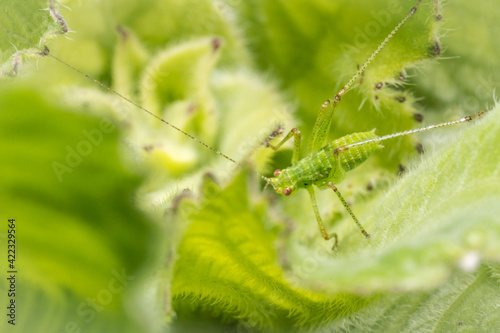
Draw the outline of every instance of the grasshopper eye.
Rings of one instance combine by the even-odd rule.
[[[278,177],[281,173],[281,171],[282,170],[278,169],[274,171],[274,177]]]
[[[292,192],[292,191],[291,189],[287,187],[288,188],[285,188],[283,192],[285,196],[289,196]]]

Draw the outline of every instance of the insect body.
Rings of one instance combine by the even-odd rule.
[[[368,233],[363,229],[339,192],[334,185],[340,183],[345,177],[345,173],[353,169],[365,161],[374,152],[382,148],[382,146],[375,142],[369,142],[353,149],[339,150],[337,148],[364,141],[377,138],[374,131],[351,134],[340,138],[329,143],[319,150],[302,159],[287,169],[275,171],[275,178],[268,179],[269,183],[273,186],[275,192],[287,196],[294,194],[298,189],[303,188],[307,189],[310,193],[314,209],[322,235],[327,240],[331,237],[326,231],[320,219],[313,190],[312,185],[316,185],[319,189],[331,188],[335,191],[358,225],[365,236],[369,237]],[[337,235],[333,234],[336,240],[334,247],[337,242]]]
[[[289,168],[282,170],[277,170],[275,173],[276,178],[269,179],[276,192],[287,196],[291,195],[301,188],[309,188],[312,184],[324,189],[327,186],[328,182],[339,183],[345,178],[345,172],[350,171],[362,163],[374,152],[384,147],[375,143],[370,143],[355,148],[342,151],[335,150],[336,148],[346,146],[350,144],[376,138],[374,131],[366,132],[347,135],[329,143],[319,151],[315,152],[299,161]]]
[[[375,140],[383,138],[377,138],[373,131],[369,132],[350,134],[327,144],[326,141],[336,106],[341,102],[343,94],[347,93],[357,78],[363,75],[364,71],[382,49],[408,19],[415,14],[422,0],[417,0],[416,4],[393,30],[389,34],[352,77],[334,97],[324,102],[315,123],[308,147],[308,155],[303,159],[299,161],[301,136],[299,130],[294,129],[276,146],[270,146],[276,150],[293,136],[295,143],[292,158],[292,166],[284,170],[276,170],[273,178],[262,177],[267,183],[273,186],[275,192],[289,197],[300,188],[304,188],[308,190],[313,208],[322,237],[326,240],[335,239],[334,248],[338,242],[337,234],[328,234],[321,219],[316,201],[313,184],[322,189],[329,187],[335,192],[365,237],[370,238],[340,193],[335,185],[345,178],[345,172],[351,170],[363,162],[375,151],[381,148]],[[394,136],[407,135],[402,133],[395,133]]]
[[[370,236],[364,229],[338,190],[335,185],[342,181],[345,177],[345,173],[353,169],[362,163],[374,152],[383,148],[378,142],[415,133],[463,123],[471,121],[478,117],[482,117],[487,111],[483,110],[473,115],[464,117],[454,121],[446,122],[425,127],[391,134],[380,137],[375,135],[374,131],[350,134],[330,142],[318,151],[314,152],[302,159],[298,160],[300,148],[300,132],[296,129],[292,129],[289,135],[282,140],[276,147],[270,146],[274,149],[278,148],[293,135],[295,136],[295,148],[292,159],[292,166],[283,170],[276,170],[273,178],[262,177],[268,184],[272,185],[276,193],[289,196],[295,193],[298,189],[303,188],[307,189],[310,195],[313,208],[322,236],[326,239],[335,238],[334,248],[338,241],[337,235],[327,233],[320,217],[312,185],[316,185],[319,189],[331,188],[337,195],[365,237],[370,239]]]

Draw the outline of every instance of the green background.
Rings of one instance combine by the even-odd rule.
[[[338,187],[373,238],[366,242],[332,192],[319,192],[319,207],[328,229],[340,234],[339,248],[334,254],[319,234],[307,194],[300,193],[286,201],[263,189],[255,170],[270,177],[274,169],[290,165],[290,145],[275,154],[261,144],[276,128],[301,128],[305,147],[321,103],[335,94],[413,5],[415,1],[239,1],[65,1],[68,7],[36,0],[25,2],[7,1],[0,11],[0,71],[0,218],[4,221],[0,235],[1,247],[7,249],[7,219],[16,218],[17,318],[15,329],[2,320],[5,331],[60,332],[161,331],[323,331],[444,332],[449,331],[498,332],[500,215],[499,208],[499,111],[495,109],[494,90],[499,85],[498,62],[500,53],[498,13],[491,3],[423,1],[417,12],[385,48],[347,94],[334,115],[330,138],[375,128],[380,135],[450,120],[488,108],[493,111],[474,123],[384,143],[386,148],[353,172]],[[46,45],[55,56],[95,78],[242,164],[237,166],[144,113],[49,56],[39,54]],[[7,302],[7,279],[0,279],[0,301]],[[6,276],[6,249],[0,267]],[[423,145],[426,154],[418,155],[417,142]],[[63,35],[62,19],[71,30]]]

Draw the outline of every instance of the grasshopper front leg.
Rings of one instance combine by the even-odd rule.
[[[272,149],[276,151],[277,150],[287,141],[293,136],[294,138],[294,147],[292,155],[292,165],[298,162],[300,155],[301,136],[301,132],[297,128],[293,128],[276,146],[274,146],[270,144],[268,146],[272,148]]]
[[[335,239],[334,245],[332,246],[332,250],[333,250],[337,247],[338,243],[338,237],[336,233],[334,233],[328,234],[320,216],[315,196],[314,190],[312,186],[311,186],[307,188],[307,189],[310,195],[311,201],[313,208],[313,210],[317,220],[318,226],[320,230],[322,237],[326,240],[333,238]]]

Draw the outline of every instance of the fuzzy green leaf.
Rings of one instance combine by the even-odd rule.
[[[385,195],[367,203],[363,221],[373,237],[367,242],[352,223],[347,234],[342,234],[340,248],[335,254],[325,247],[313,220],[305,221],[319,243],[311,246],[302,227],[289,232],[282,241],[262,211],[267,205],[249,203],[242,199],[248,196],[245,182],[240,178],[222,192],[205,196],[209,199],[201,211],[195,214],[179,248],[172,288],[175,308],[182,328],[195,318],[213,318],[225,323],[266,330],[323,328],[330,325],[336,327],[344,325],[340,319],[353,314],[363,305],[372,329],[385,326],[381,331],[414,331],[412,312],[398,310],[402,307],[414,307],[418,314],[414,319],[429,330],[452,331],[461,321],[470,327],[482,327],[486,331],[498,330],[498,323],[492,319],[496,314],[488,314],[482,322],[479,315],[460,308],[461,299],[475,303],[488,302],[493,309],[498,296],[498,277],[494,272],[495,267],[477,269],[482,264],[498,265],[500,261],[500,212],[496,204],[500,199],[499,162],[500,107],[466,129],[458,130],[457,137],[428,156],[421,165],[410,172]],[[280,263],[289,265],[286,274],[276,267],[276,257],[270,244],[286,242],[285,248],[280,251]],[[302,288],[290,287],[282,275],[300,284]],[[400,323],[385,323],[388,314]],[[397,296],[397,292],[406,291],[405,296]],[[374,301],[373,295],[384,296]],[[314,294],[307,290],[323,291]],[[442,314],[435,319],[436,312]]]
[[[372,236],[370,241],[363,241],[359,232],[351,224],[349,232],[343,236],[337,260],[333,263],[330,257],[316,257],[318,265],[302,277],[312,285],[324,284],[324,288],[334,290],[358,290],[362,288],[386,290],[411,290],[415,288],[428,288],[441,284],[467,255],[477,254],[477,260],[488,262],[499,262],[500,227],[498,218],[500,212],[495,204],[500,198],[499,167],[498,158],[500,151],[497,144],[500,131],[500,108],[495,108],[483,119],[465,129],[454,129],[462,134],[455,134],[456,138],[438,148],[415,169],[407,174],[384,195],[367,202],[361,207],[356,205],[356,210],[363,219],[363,223]],[[292,268],[304,266],[304,259],[313,256],[314,252],[306,250],[300,246],[293,246],[301,240],[290,241]],[[450,130],[446,135],[454,136]]]
[[[43,56],[42,51],[53,40],[59,35],[67,33],[68,29],[67,25],[60,11],[61,7],[56,1],[38,0],[29,0],[21,2],[13,0],[4,0],[0,12],[0,31],[2,38],[0,38],[0,76],[15,76],[24,60]]]
[[[117,128],[107,119],[93,119],[86,116],[71,114],[49,105],[40,95],[40,91],[26,86],[17,86],[7,89],[3,84],[0,96],[0,151],[0,215],[2,222],[1,248],[7,249],[7,219],[15,219],[16,262],[10,270],[18,271],[15,290],[17,310],[16,326],[11,326],[4,317],[1,324],[5,333],[10,326],[22,331],[63,331],[73,329],[100,331],[106,326],[122,331],[136,331],[140,325],[134,320],[127,319],[127,311],[123,304],[125,299],[132,296],[131,287],[139,285],[141,268],[149,259],[154,229],[133,206],[133,195],[140,180],[122,167],[117,149]],[[5,303],[9,286],[3,277],[0,286]],[[1,264],[3,273],[7,271],[6,257]]]
[[[500,296],[499,287],[499,265],[483,267],[473,274],[456,271],[440,288],[427,292],[412,292],[393,296],[377,304],[363,314],[363,320],[358,322],[351,331],[358,332],[374,331],[385,332],[458,332],[462,331],[471,332],[497,332],[500,328],[498,320],[500,315],[498,300]]]
[[[326,322],[352,314],[370,302],[370,298],[363,299],[353,294],[339,294],[333,299],[321,294],[295,288],[284,278],[282,270],[276,265],[277,259],[275,249],[272,245],[275,239],[275,232],[269,229],[269,224],[264,214],[266,205],[250,203],[244,199],[248,196],[245,180],[246,174],[242,173],[223,191],[213,190],[205,193],[208,200],[202,209],[191,217],[190,226],[178,248],[178,258],[175,265],[174,278],[172,283],[173,305],[177,315],[177,321],[173,324],[180,329],[186,329],[195,325],[205,325],[214,319],[231,324],[274,331],[317,327]],[[195,318],[198,324],[192,323]]]
[[[456,114],[458,109],[465,113],[472,113],[493,103],[494,91],[500,89],[500,73],[497,69],[500,64],[500,44],[497,39],[500,29],[497,25],[499,14],[486,3],[479,5],[463,0],[456,0],[452,6],[445,6],[443,14],[443,35],[441,39],[444,46],[442,54],[443,58],[438,64],[428,68],[424,68],[422,72],[415,76],[415,88],[419,94],[426,97],[422,102],[425,107],[434,113]]]

